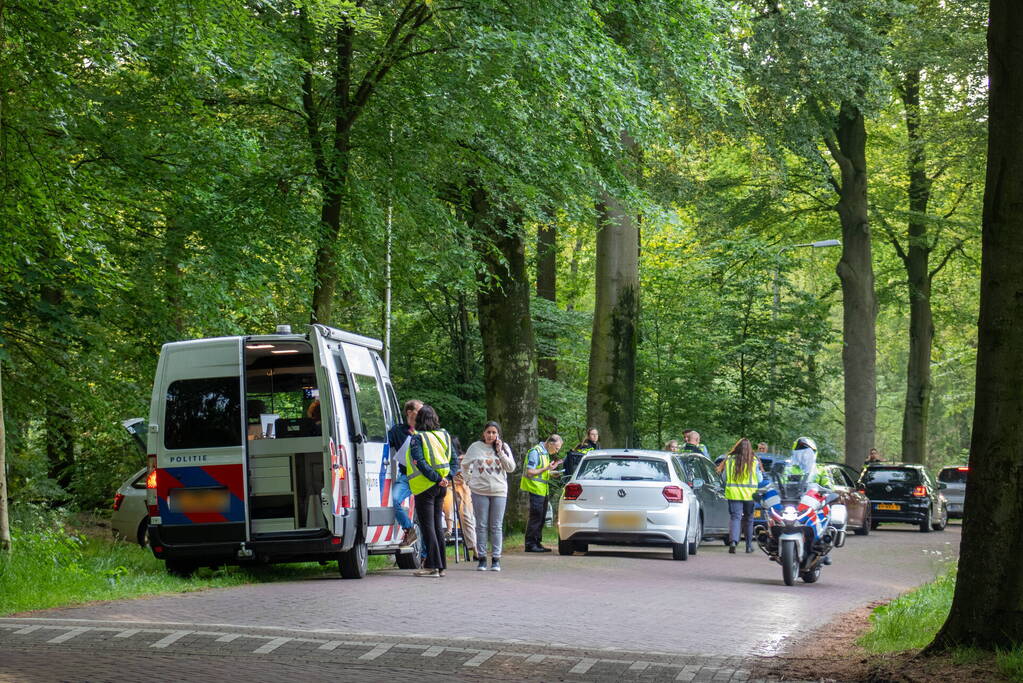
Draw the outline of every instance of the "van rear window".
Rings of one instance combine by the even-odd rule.
[[[242,445],[239,377],[232,377],[179,380],[171,383],[167,390],[164,426],[164,446],[169,449],[209,448]]]

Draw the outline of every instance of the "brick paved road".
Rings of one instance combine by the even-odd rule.
[[[722,544],[705,545],[687,562],[674,562],[663,552],[598,550],[585,556],[506,555],[502,574],[474,572],[473,565],[453,565],[444,579],[417,579],[399,570],[380,571],[361,581],[341,581],[332,570],[319,579],[250,586],[31,613],[0,621],[0,681],[97,680],[120,678],[111,668],[125,662],[147,678],[171,656],[184,679],[198,678],[205,667],[236,672],[253,681],[307,678],[418,679],[631,680],[745,680],[759,655],[777,654],[796,638],[869,601],[892,597],[934,576],[941,557],[953,556],[959,548],[959,526],[931,535],[893,525],[863,538],[852,536],[816,585],[783,586],[780,569],[758,553],[729,555]],[[741,624],[726,618],[743,604]]]

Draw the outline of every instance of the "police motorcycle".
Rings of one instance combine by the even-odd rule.
[[[756,536],[760,549],[773,561],[781,564],[784,583],[789,586],[794,585],[797,576],[807,583],[814,583],[819,579],[822,567],[831,563],[830,553],[832,549],[841,547],[845,544],[846,507],[835,503],[839,496],[816,482],[816,444],[809,437],[799,437],[791,462],[778,461],[773,464],[756,496],[766,514],[767,526],[757,526]]]

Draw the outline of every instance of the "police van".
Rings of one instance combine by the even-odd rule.
[[[387,370],[378,353],[383,346],[377,340],[316,324],[305,334],[292,334],[290,326],[279,326],[276,334],[202,339],[164,344],[154,382],[147,439],[148,465],[147,489],[150,547],[171,573],[188,576],[196,567],[235,564],[337,560],[342,578],[361,578],[366,574],[368,554],[395,554],[400,567],[413,568],[420,562],[418,549],[398,548],[402,534],[391,506],[391,485],[396,473],[387,442],[387,430],[402,418]]]

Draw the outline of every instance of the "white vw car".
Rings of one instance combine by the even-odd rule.
[[[697,551],[700,540],[699,519],[699,505],[691,489],[685,482],[680,466],[670,453],[655,451],[617,449],[593,451],[583,458],[570,481],[565,485],[559,505],[559,554],[570,555],[574,552],[587,552],[589,544],[656,546],[671,547],[674,560],[685,560]]]

